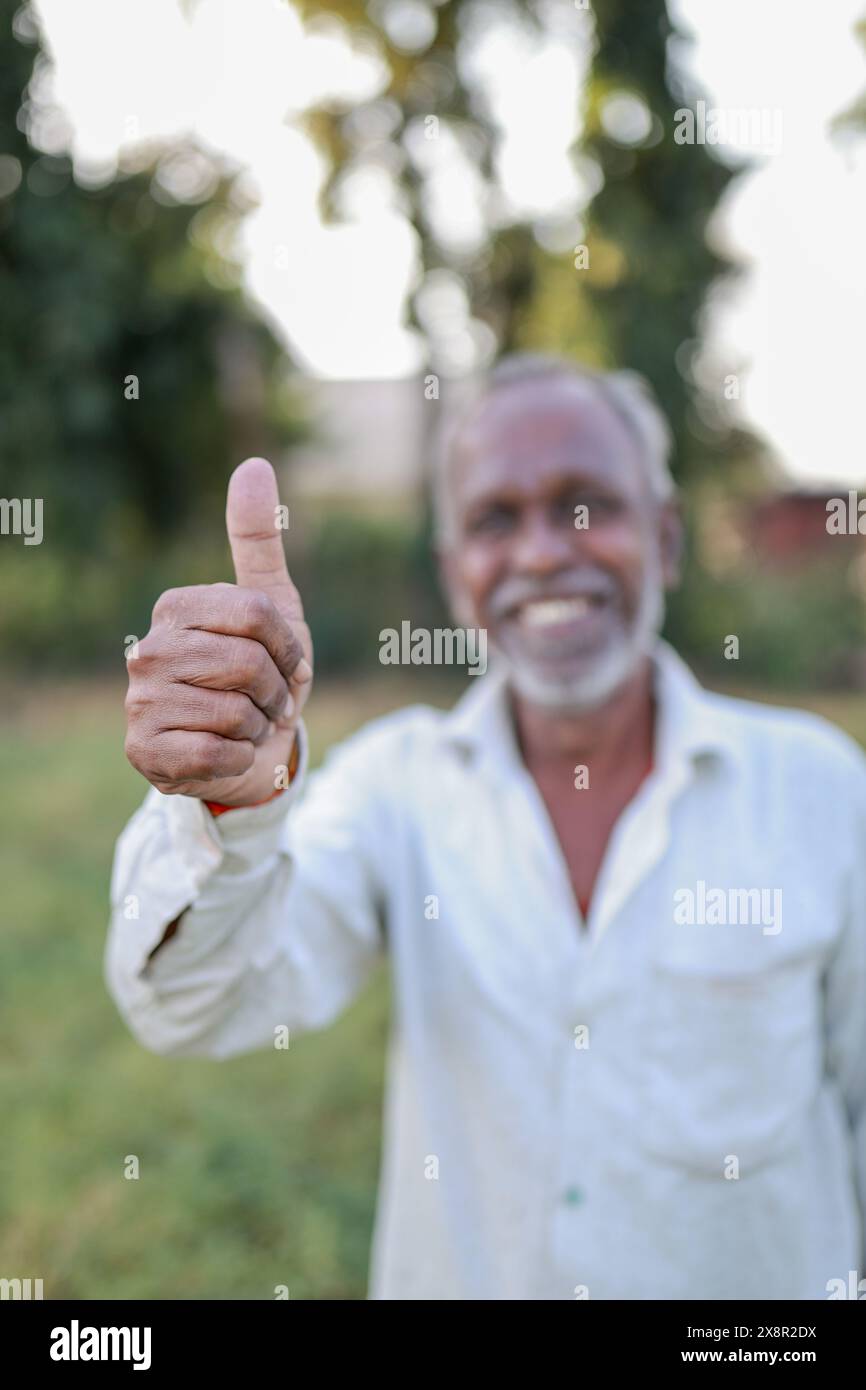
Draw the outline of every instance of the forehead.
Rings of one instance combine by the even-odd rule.
[[[626,495],[642,495],[648,487],[646,469],[638,445],[626,423],[592,385],[567,379],[523,382],[504,387],[483,401],[461,430],[455,444],[451,483],[457,496],[464,504],[483,494],[503,489],[526,493],[571,482],[586,481],[604,485]]]

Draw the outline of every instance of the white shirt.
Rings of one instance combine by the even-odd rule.
[[[552,822],[515,745],[502,674],[490,670],[448,714],[418,706],[374,722],[333,751],[320,770],[307,777],[305,737],[300,774],[290,791],[269,804],[213,818],[198,800],[151,791],[119,840],[106,975],[119,1008],[142,1044],[159,1053],[222,1057],[275,1045],[275,1031],[322,1028],[355,996],[386,948],[391,957],[394,1004],[371,1296],[406,1299],[821,1299],[853,1270],[862,1278],[866,1167],[866,759],[850,740],[819,718],[705,693],[672,650],[660,645],[656,661],[659,708],[654,770],[614,826],[584,929]],[[753,888],[782,911],[714,926],[708,900],[737,904]],[[147,963],[167,924],[187,907],[177,934]],[[709,921],[683,923],[683,900]]]

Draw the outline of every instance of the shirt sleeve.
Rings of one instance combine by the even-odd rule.
[[[321,770],[307,777],[307,731],[299,725],[300,761],[293,784],[274,801],[214,818],[199,799],[151,791],[118,840],[112,876],[110,925],[105,958],[106,985],[132,1032],[143,1045],[156,1053],[220,1058],[285,1043],[286,1034],[325,1026],[354,998],[383,954],[385,907],[384,869],[389,841],[386,810],[369,769],[362,735],[334,750]],[[154,953],[170,923],[182,914],[177,932]]]
[[[860,1277],[866,1276],[866,794],[854,799],[855,859],[848,879],[846,919],[827,972],[825,1001],[829,1069],[840,1087],[850,1125],[854,1173],[861,1222]],[[852,808],[851,797],[846,804]]]

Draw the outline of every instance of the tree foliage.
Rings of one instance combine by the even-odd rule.
[[[693,476],[708,459],[718,460],[746,447],[745,436],[733,434],[725,415],[722,378],[710,399],[700,399],[692,368],[701,340],[707,291],[732,268],[708,240],[708,225],[733,174],[705,145],[678,145],[673,138],[676,110],[697,98],[670,61],[671,40],[678,38],[664,0],[598,0],[576,16],[593,45],[589,77],[582,99],[583,131],[573,150],[575,161],[598,185],[584,216],[585,265],[576,269],[575,247],[556,253],[546,248],[539,227],[523,217],[505,215],[496,155],[501,133],[483,92],[467,78],[469,50],[487,24],[507,22],[538,38],[555,31],[563,12],[541,0],[456,0],[430,9],[436,25],[409,50],[397,23],[398,0],[299,0],[306,18],[333,16],[378,49],[390,75],[371,105],[388,108],[391,128],[382,136],[382,122],[358,120],[358,109],[332,102],[310,115],[309,127],[332,163],[325,204],[332,215],[339,215],[341,184],[365,162],[388,170],[418,233],[423,274],[445,268],[463,279],[472,313],[493,329],[497,352],[523,347],[569,352],[591,363],[631,367],[649,378],[672,422],[678,445],[676,469],[682,479]],[[419,127],[432,115],[447,126],[474,169],[487,213],[487,238],[472,252],[456,251],[440,236],[426,164],[419,157]],[[625,141],[608,119],[612,101],[628,98],[648,119],[646,135]],[[561,41],[583,42],[578,29]],[[436,367],[435,344],[430,344],[431,364]]]
[[[291,439],[297,428],[281,397],[281,349],[247,306],[211,239],[215,224],[238,216],[229,172],[213,167],[207,196],[180,202],[160,182],[161,149],[149,152],[103,187],[80,187],[67,155],[46,153],[32,142],[41,74],[47,61],[34,13],[10,0],[0,0],[0,298],[0,463],[3,495],[44,496],[51,544],[61,549],[100,551],[114,527],[123,530],[128,543],[177,531],[222,498],[227,473],[239,455]],[[205,160],[200,151],[172,150],[172,159]]]

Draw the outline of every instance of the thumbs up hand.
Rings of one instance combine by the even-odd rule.
[[[249,459],[235,470],[229,483],[226,518],[237,584],[202,585],[165,591],[154,606],[151,628],[129,661],[126,754],[131,764],[162,792],[189,795],[234,806],[250,805],[270,797],[289,762],[296,726],[312,684],[312,644],[299,595],[287,570],[278,521],[279,495],[272,467],[263,459]]]

